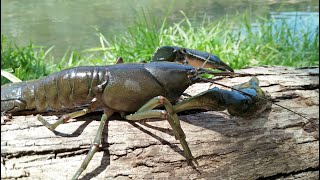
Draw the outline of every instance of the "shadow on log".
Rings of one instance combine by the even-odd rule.
[[[118,120],[116,116],[108,124],[108,128],[105,128],[103,141],[100,151],[96,153],[86,170],[81,174],[81,179],[224,179],[318,179],[319,169],[319,67],[310,67],[297,69],[285,67],[257,67],[244,69],[237,71],[257,75],[263,89],[271,94],[273,101],[300,113],[309,118],[308,121],[280,107],[272,105],[272,108],[255,117],[244,119],[236,117],[231,117],[226,111],[218,112],[210,111],[202,112],[198,111],[180,115],[181,125],[186,134],[191,151],[199,163],[196,167],[188,166],[180,144],[174,137],[167,121],[149,120],[134,123]],[[82,162],[95,136],[99,123],[101,113],[93,113],[69,123],[61,125],[56,129],[59,133],[53,133],[36,120],[34,116],[13,116],[12,120],[1,119],[1,178],[42,179],[70,179]],[[217,81],[230,86],[250,80],[249,77],[227,78]],[[193,95],[208,89],[210,84],[205,83],[193,85],[186,92]],[[56,116],[47,115],[46,119],[57,120]]]

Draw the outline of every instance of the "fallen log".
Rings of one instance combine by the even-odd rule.
[[[81,179],[224,179],[318,179],[319,169],[319,67],[294,68],[284,67],[256,67],[243,69],[236,72],[252,74],[257,76],[263,89],[269,92],[273,101],[309,118],[307,120],[275,105],[258,116],[250,118],[231,117],[226,111],[219,112],[209,111],[198,111],[180,114],[181,125],[187,137],[187,141],[194,156],[199,161],[199,166],[188,166],[180,144],[175,138],[167,121],[161,120],[146,120],[139,122],[122,121],[115,117],[107,124],[103,134],[102,146],[92,159],[87,168],[81,175]],[[21,116],[13,116],[11,120],[1,116],[1,179],[9,178],[34,179],[70,179],[82,162],[94,138],[98,127],[101,113],[90,114],[59,126],[56,133],[49,130],[36,120],[33,115]],[[230,86],[248,81],[250,76],[231,78],[225,78],[217,82]],[[193,95],[208,89],[212,84],[206,83],[192,85],[186,92]],[[44,117],[52,122],[57,119],[57,116],[45,115]]]

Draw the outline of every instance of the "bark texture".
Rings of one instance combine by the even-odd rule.
[[[164,120],[148,120],[136,122],[119,121],[116,116],[106,125],[100,151],[96,153],[85,171],[80,175],[81,179],[318,179],[319,169],[319,67],[310,67],[297,69],[285,67],[255,67],[240,70],[237,72],[255,74],[258,78],[263,89],[271,94],[273,101],[309,118],[308,120],[275,105],[258,116],[244,119],[230,116],[226,111],[218,112],[210,111],[202,112],[196,111],[183,115],[179,115],[182,127],[187,137],[187,141],[194,156],[199,161],[199,166],[188,166],[180,144],[174,137],[168,122]],[[38,122],[33,115],[23,116],[13,116],[12,119],[1,117],[1,178],[42,179],[70,179],[79,167],[85,156],[95,136],[99,123],[101,113],[93,113],[59,126],[56,132],[52,132]],[[245,77],[227,78],[217,81],[230,86],[250,80],[250,75]],[[186,92],[190,94],[195,94],[210,88],[210,83],[192,85]],[[44,117],[52,122],[57,119],[57,116],[45,115]]]

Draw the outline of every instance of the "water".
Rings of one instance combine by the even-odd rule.
[[[1,0],[1,33],[13,40],[19,45],[24,45],[30,41],[37,45],[41,45],[49,47],[54,45],[55,47],[52,52],[57,58],[62,57],[65,51],[70,47],[75,50],[85,50],[83,49],[99,46],[99,43],[95,28],[97,28],[105,35],[110,36],[127,32],[127,27],[132,25],[137,16],[142,10],[149,17],[164,18],[169,11],[168,17],[169,22],[176,23],[180,21],[183,17],[181,9],[191,21],[200,21],[204,15],[210,20],[213,21],[223,17],[233,17],[247,10],[252,18],[266,14],[277,19],[280,23],[284,20],[299,30],[302,28],[309,29],[314,29],[319,26],[319,4],[318,0],[311,0],[307,1],[299,0],[282,1],[272,0],[267,1],[245,0],[217,0],[213,1],[207,0],[178,0],[174,1],[166,0],[98,0],[94,1],[80,0],[69,1],[59,0],[31,0],[27,1],[17,0]]]
[[[270,12],[271,17],[275,20],[277,25],[280,26],[284,22],[290,26],[294,31],[294,33],[306,32],[310,31],[309,38],[313,38],[316,32],[314,31],[318,31],[320,30],[316,27],[319,27],[319,12],[300,12],[297,11],[293,12]]]

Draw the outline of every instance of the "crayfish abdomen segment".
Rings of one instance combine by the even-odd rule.
[[[1,95],[1,111],[12,112],[35,109],[38,112],[43,112],[49,109],[59,110],[65,108],[71,108],[78,105],[84,105],[89,104],[96,95],[96,87],[103,82],[106,81],[106,66],[94,66],[90,67],[78,67],[64,70],[38,80],[21,82],[19,83],[14,83],[2,86]],[[22,105],[17,106],[17,102],[25,103]]]
[[[21,100],[22,88],[28,84],[30,82],[25,81],[24,82],[20,82],[16,83],[8,84],[1,86],[1,112],[14,111],[18,111],[26,109],[27,105],[27,104],[25,101]]]

